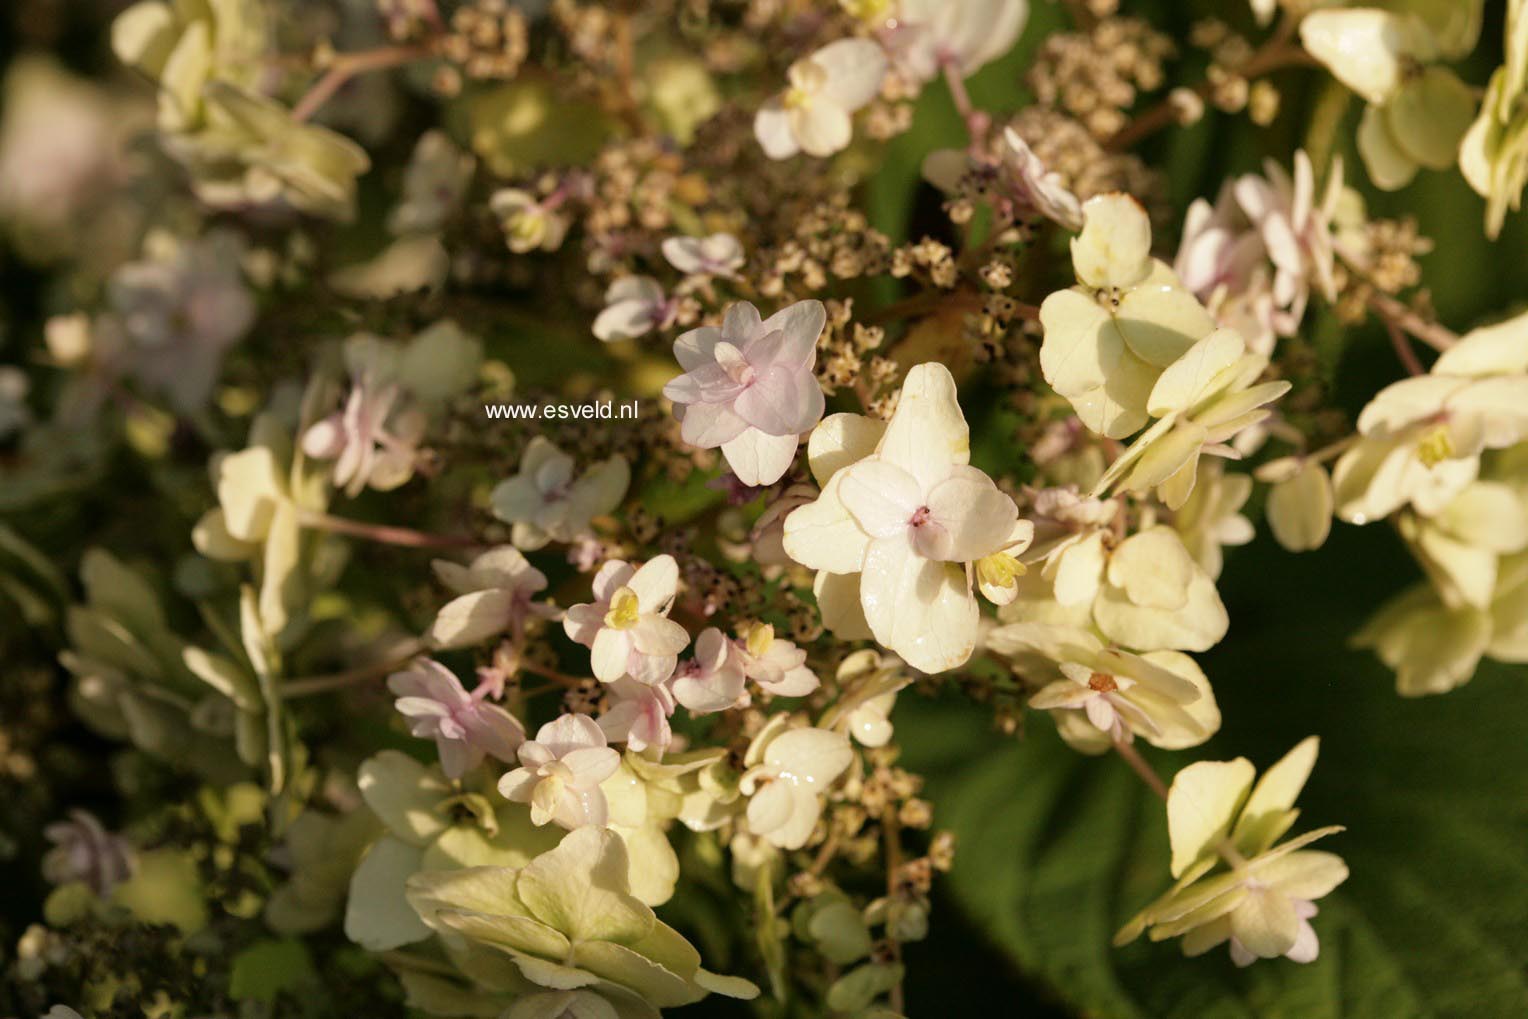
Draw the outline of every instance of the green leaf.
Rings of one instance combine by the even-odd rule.
[[[1231,636],[1203,660],[1223,709],[1226,728],[1207,746],[1191,752],[1148,755],[1164,778],[1192,762],[1248,756],[1261,771],[1310,733],[1322,736],[1321,754],[1301,800],[1297,832],[1332,823],[1349,826],[1325,846],[1348,860],[1352,878],[1319,905],[1320,958],[1308,966],[1275,959],[1238,971],[1222,949],[1187,960],[1172,943],[1108,947],[1112,932],[1169,883],[1165,808],[1118,760],[1082,758],[1060,743],[1047,719],[1031,715],[1023,741],[1000,741],[978,709],[954,702],[919,705],[897,715],[905,765],[929,773],[937,827],[955,831],[959,849],[947,887],[957,902],[1027,976],[1052,988],[1077,1014],[1124,1019],[1189,1016],[1199,1019],[1464,1019],[1528,1014],[1528,857],[1521,834],[1528,819],[1528,745],[1520,735],[1528,698],[1522,667],[1484,665],[1471,684],[1444,697],[1402,701],[1386,669],[1345,642],[1371,608],[1403,582],[1405,554],[1384,528],[1341,528],[1322,552],[1296,557],[1279,552],[1267,538],[1230,558],[1221,584],[1233,622]]]
[[[272,939],[258,942],[238,954],[233,960],[230,981],[230,993],[235,999],[273,1003],[284,993],[296,994],[306,985],[317,982],[317,974],[308,950],[301,941],[293,939],[276,940]]]

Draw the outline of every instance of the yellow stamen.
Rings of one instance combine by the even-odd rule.
[[[760,623],[753,626],[747,635],[745,643],[749,653],[755,657],[761,657],[768,653],[774,639],[774,629],[772,625]]]
[[[1422,436],[1417,445],[1417,455],[1424,465],[1431,468],[1446,460],[1454,458],[1455,450],[1448,427],[1441,423]]]
[[[982,558],[976,563],[977,574],[981,583],[988,586],[1007,589],[1015,585],[1017,578],[1027,573],[1027,568],[1013,556],[1005,552],[997,552]]]
[[[637,624],[640,612],[638,595],[630,587],[623,587],[615,592],[610,603],[610,608],[605,617],[605,626],[623,630],[632,628]]]

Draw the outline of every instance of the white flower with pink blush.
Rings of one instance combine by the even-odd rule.
[[[570,830],[589,825],[604,827],[610,810],[600,784],[614,775],[620,765],[620,753],[608,747],[606,737],[600,726],[587,716],[568,713],[540,727],[534,740],[524,743],[519,750],[520,767],[504,775],[498,783],[498,792],[510,801],[530,804],[532,823],[541,827],[550,821]]]
[[[712,627],[702,631],[696,641],[694,657],[679,666],[670,685],[675,699],[693,714],[706,714],[748,705],[743,664],[734,644],[719,629]]]
[[[394,706],[407,719],[411,736],[435,739],[444,773],[451,778],[459,778],[490,756],[507,763],[513,762],[524,739],[522,724],[501,707],[468,693],[454,674],[439,663],[429,659],[417,659],[407,670],[390,675],[388,688],[397,698]]]
[[[705,326],[682,334],[674,344],[674,353],[685,373],[666,384],[663,395],[674,402],[684,441],[699,448],[720,448],[731,469],[744,484],[755,486],[772,484],[785,474],[794,458],[801,433],[809,431],[822,416],[826,401],[813,373],[817,341],[827,321],[824,306],[817,300],[794,303],[762,321],[755,306],[743,301],[728,307],[721,327]]]
[[[594,464],[577,477],[575,460],[541,435],[528,442],[520,462],[519,473],[494,487],[489,499],[495,516],[513,525],[512,542],[523,550],[538,550],[552,541],[572,543],[588,535],[593,518],[612,511],[624,497],[631,477],[628,463],[619,454]]]
[[[740,241],[730,233],[720,232],[701,237],[679,236],[668,238],[662,242],[661,250],[666,260],[676,269],[688,276],[709,276],[734,277],[744,263],[745,255]]]
[[[969,431],[957,399],[954,379],[943,365],[932,362],[915,366],[907,373],[894,414],[888,423],[852,415],[833,415],[814,431],[808,453],[814,474],[825,487],[816,501],[793,511],[785,520],[784,549],[795,561],[820,573],[814,586],[825,625],[846,640],[870,635],[915,668],[932,674],[964,664],[976,645],[979,617],[971,566],[992,555],[1029,544],[1026,529],[1020,529],[1016,505],[982,471],[970,465]]]
[[[631,751],[641,753],[651,748],[663,754],[674,738],[669,721],[676,707],[676,700],[668,684],[646,684],[627,677],[623,677],[607,686],[613,702],[596,722],[611,742],[624,742]]]
[[[633,275],[619,278],[611,284],[605,294],[606,306],[596,318],[592,328],[594,335],[604,343],[636,338],[656,329],[665,328],[673,319],[676,304],[666,297],[660,284],[652,277]]]
[[[672,555],[657,556],[639,568],[620,560],[610,560],[601,567],[593,581],[594,602],[571,606],[564,618],[564,630],[572,640],[590,648],[594,676],[609,684],[627,675],[643,683],[654,684],[668,679],[674,672],[678,655],[689,643],[688,631],[667,617],[677,592],[678,566]]]
[[[432,561],[432,567],[442,583],[458,595],[440,610],[427,635],[437,647],[468,647],[501,633],[508,632],[517,638],[523,633],[526,622],[533,617],[550,618],[558,614],[555,606],[535,603],[534,596],[548,586],[546,576],[533,566],[512,546],[501,546],[480,554],[467,566],[443,560]]]
[[[352,498],[368,487],[384,492],[402,486],[412,477],[428,421],[421,410],[407,405],[401,386],[367,370],[357,374],[343,408],[316,422],[302,434],[302,451],[313,459],[334,461],[332,476],[335,485]]]
[[[1225,185],[1213,206],[1202,198],[1192,202],[1185,219],[1183,237],[1174,266],[1184,285],[1207,305],[1219,324],[1241,331],[1254,352],[1269,354],[1277,336],[1293,336],[1302,322],[1312,286],[1330,301],[1336,293],[1334,223],[1343,194],[1341,161],[1336,159],[1318,203],[1312,162],[1303,150],[1296,153],[1293,176],[1271,161],[1265,163],[1265,177],[1247,174]]]
[[[792,697],[805,696],[820,687],[820,679],[805,665],[807,653],[790,641],[776,638],[773,625],[755,622],[735,643],[736,653],[745,675],[773,696]]]

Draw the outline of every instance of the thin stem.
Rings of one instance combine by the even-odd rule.
[[[1368,307],[1385,322],[1388,327],[1399,329],[1440,352],[1448,349],[1458,342],[1458,335],[1439,323],[1428,321],[1403,302],[1376,289],[1368,296]]]
[[[1132,745],[1116,739],[1113,743],[1113,748],[1130,766],[1152,791],[1165,802],[1169,795],[1169,789],[1157,773]],[[1248,862],[1227,837],[1215,846],[1218,855],[1234,870],[1238,870],[1246,866]]]
[[[1403,330],[1394,322],[1387,319],[1385,325],[1391,339],[1392,344],[1399,359],[1410,375],[1415,376],[1424,375],[1425,371]]]
[[[532,662],[522,660],[518,664],[519,670],[550,680],[555,683],[566,688],[575,689],[582,687],[586,680],[564,674],[536,664]]]
[[[1357,442],[1360,436],[1356,433],[1333,442],[1319,450],[1309,454],[1303,458],[1306,462],[1319,464],[1335,458],[1345,451]]]
[[[984,112],[975,108],[965,84],[958,61],[948,58],[941,60],[942,73],[957,110],[964,121],[968,132],[971,148],[976,149],[982,142],[990,125],[990,117]]]
[[[415,46],[404,47],[400,46],[336,55],[328,69],[292,109],[292,120],[299,122],[308,120],[352,78],[363,73],[391,68],[431,56],[429,49]]]
[[[401,527],[366,523],[311,510],[302,510],[300,514],[300,524],[311,529],[332,532],[397,546],[421,548],[464,548],[481,547],[483,543],[474,537],[462,535],[437,535]]]
[[[895,804],[888,804],[883,810],[881,824],[885,847],[888,899],[895,899],[899,893],[898,876],[902,866],[899,818]],[[898,979],[889,992],[891,1010],[899,1015],[904,1013],[904,998],[902,982]],[[894,937],[889,939],[893,963],[900,963],[902,956],[901,944]]]
[[[1139,753],[1133,745],[1116,739],[1113,743],[1114,750],[1137,774],[1143,781],[1157,796],[1165,801],[1168,797],[1168,788],[1161,778],[1146,760]]]
[[[406,645],[404,650],[384,661],[360,666],[336,673],[284,681],[279,685],[282,699],[290,699],[322,693],[373,680],[404,667],[427,647],[423,641],[415,640]]]
[[[807,872],[815,877],[821,877],[826,870],[829,864],[836,855],[839,847],[839,833],[836,828],[832,828]]]

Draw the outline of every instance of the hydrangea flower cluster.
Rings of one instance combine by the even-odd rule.
[[[0,639],[19,694],[0,693],[0,774],[38,835],[0,840],[48,888],[14,949],[0,952],[0,1013],[650,1019],[714,996],[759,1015],[911,1015],[920,978],[905,947],[939,933],[934,881],[961,867],[949,823],[911,762],[1044,761],[1004,778],[1002,818],[1058,826],[1147,817],[1150,828],[1085,839],[1098,857],[1151,852],[1165,890],[1141,867],[1083,889],[1104,864],[1047,853],[1069,896],[1119,908],[1090,927],[1088,966],[1114,942],[1170,941],[1277,974],[1320,957],[1327,923],[1347,916],[1342,829],[1325,806],[1316,735],[1258,775],[1249,759],[1197,760],[1247,730],[1248,689],[1339,678],[1238,675],[1227,652],[1255,647],[1256,613],[1229,587],[1255,542],[1314,554],[1345,528],[1388,522],[1417,582],[1346,636],[1393,672],[1402,697],[1444,694],[1485,662],[1528,664],[1528,312],[1472,321],[1427,289],[1438,276],[1416,219],[1371,216],[1364,196],[1453,172],[1482,199],[1493,239],[1513,222],[1528,180],[1528,2],[1486,32],[1484,0],[1255,1],[1174,40],[1110,0],[1050,4],[1044,18],[1026,0],[843,0],[833,3],[138,0],[90,26],[115,57],[107,85],[35,55],[7,76],[0,122],[0,235],[26,277],[3,311],[0,367]],[[1158,132],[1242,116],[1304,145],[1281,154],[1224,152],[1214,181],[1156,164]],[[1059,797],[1070,813],[1038,808],[1044,786],[1117,769],[1098,799]],[[1278,735],[1281,747],[1319,729],[1328,748],[1366,741],[1325,721]],[[1285,80],[1304,75],[1322,98],[1281,103]],[[1076,963],[1023,957],[1047,981]]]

